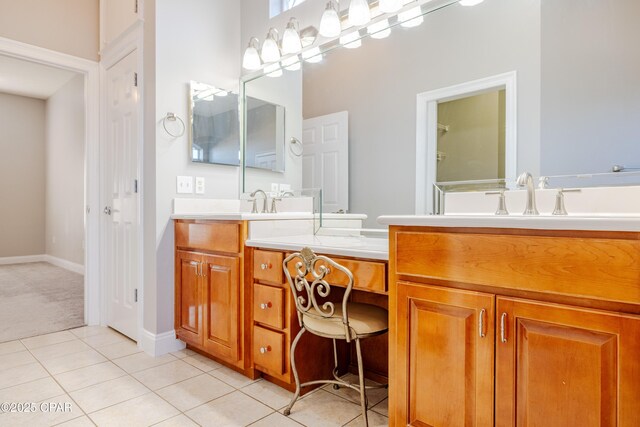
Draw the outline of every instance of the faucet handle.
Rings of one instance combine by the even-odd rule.
[[[277,213],[276,202],[282,200],[282,198],[272,197],[271,209],[270,213]]]
[[[248,200],[251,202],[252,202],[252,209],[251,213],[256,214],[254,213],[258,213],[257,207],[257,203],[256,198],[252,198]]]
[[[580,192],[580,189],[567,189],[559,188],[557,192],[554,210],[551,215],[568,215],[565,205],[564,200],[564,192]]]
[[[499,195],[498,206],[497,211],[496,209],[495,215],[509,215],[509,213],[506,206],[505,191],[503,188],[502,190],[496,191],[485,192],[485,195]]]

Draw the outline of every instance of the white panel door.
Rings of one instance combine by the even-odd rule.
[[[303,188],[321,188],[323,197],[323,212],[336,212],[340,210],[347,212],[349,207],[348,193],[349,189],[348,128],[348,111],[331,114],[303,120],[303,141],[304,149],[302,162],[303,168]]]
[[[107,300],[107,325],[137,341],[138,324],[137,303],[137,291],[139,278],[138,241],[138,196],[137,192],[138,108],[138,96],[136,82],[137,52],[133,51],[106,71],[107,109],[107,138],[104,145],[105,165],[105,237],[104,276],[106,280]]]

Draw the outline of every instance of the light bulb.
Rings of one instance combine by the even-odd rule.
[[[298,52],[302,49],[302,45],[301,41],[300,36],[297,29],[297,22],[295,18],[291,18],[283,34],[282,41],[282,50],[283,54],[289,54]]]
[[[421,9],[418,5],[418,7],[413,8],[399,14],[397,19],[401,22],[401,26],[406,28],[410,28],[418,26],[423,22],[424,18],[423,18]]]
[[[465,6],[474,6],[483,2],[485,0],[460,0],[459,3],[460,5]]]
[[[270,77],[278,77],[282,76],[283,73],[279,63],[276,62],[265,67],[264,71],[267,76]]]
[[[349,48],[352,49],[357,48],[361,46],[361,42],[359,33],[358,31],[354,31],[352,32],[347,34],[341,37],[340,38],[340,44],[342,44],[345,48]]]
[[[259,53],[257,48],[259,41],[254,37],[252,37],[247,48],[246,49],[243,56],[243,68],[250,70],[256,70],[260,69],[262,64]]]
[[[385,38],[389,36],[391,32],[391,28],[389,28],[389,23],[387,19],[382,20],[377,22],[371,25],[367,28],[367,31],[372,38],[376,39],[380,39]]]
[[[281,56],[280,51],[277,40],[278,39],[277,30],[271,28],[268,33],[266,38],[263,43],[261,51],[261,57],[265,64],[266,63],[277,62]]]
[[[341,23],[340,18],[338,12],[335,7],[333,1],[329,1],[326,6],[326,8],[321,18],[319,29],[319,33],[324,37],[332,38],[333,37],[337,37],[341,32]]]
[[[285,59],[281,62],[285,69],[289,71],[296,71],[300,69],[301,67],[300,61],[298,56],[294,55]]]
[[[302,57],[306,62],[313,63],[317,63],[322,61],[323,57],[320,51],[319,47],[315,47],[311,49],[302,53]]]
[[[402,0],[379,0],[379,8],[381,12],[386,13],[392,13],[397,11],[401,8],[403,4]]]
[[[365,24],[369,22],[371,18],[371,14],[367,0],[351,0],[348,13],[348,18],[351,25],[356,26],[360,26]]]

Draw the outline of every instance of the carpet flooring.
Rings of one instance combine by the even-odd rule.
[[[44,262],[22,264],[0,265],[0,343],[4,342],[78,327],[84,325],[84,276]]]

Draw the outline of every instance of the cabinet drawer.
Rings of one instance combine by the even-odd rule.
[[[253,264],[254,278],[257,280],[262,280],[279,284],[283,283],[283,268],[282,270],[283,254],[280,252],[272,252],[270,251],[254,250],[254,260]]]
[[[352,260],[329,256],[334,261],[348,269],[352,272],[354,279],[354,289],[360,289],[375,292],[383,293],[387,291],[386,280],[386,264],[381,262],[377,262],[357,260]],[[327,281],[332,285],[346,287],[348,283],[348,278],[343,272],[333,269],[327,277]],[[295,274],[295,261],[288,263],[288,269],[293,278]],[[317,266],[323,265],[323,261],[318,261]]]
[[[254,304],[254,321],[281,329],[284,327],[284,299],[285,289],[281,288],[263,285],[255,283],[254,286],[254,292],[253,296]]]
[[[194,249],[199,250],[224,252],[231,253],[238,253],[241,247],[240,240],[240,224],[236,223],[208,222],[196,222],[176,221],[175,226],[175,243],[177,247]]]
[[[284,333],[276,332],[258,326],[254,326],[253,343],[253,350],[254,364],[267,370],[278,375],[284,374]]]

